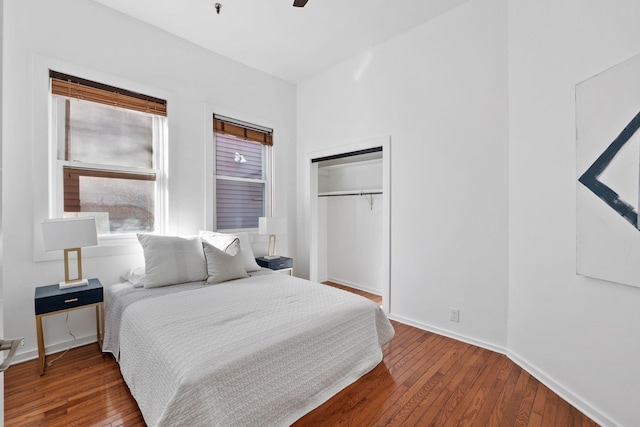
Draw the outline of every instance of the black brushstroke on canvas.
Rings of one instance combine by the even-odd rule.
[[[580,182],[606,203],[637,229],[640,229],[638,225],[638,214],[635,208],[624,200],[612,189],[597,179],[600,175],[609,165],[613,159],[640,127],[640,111],[601,155],[596,160],[579,179]]]

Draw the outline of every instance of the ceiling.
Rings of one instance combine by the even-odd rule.
[[[99,3],[148,23],[212,51],[272,75],[293,83],[301,82],[386,40],[451,9],[468,0],[309,0],[304,8],[292,7],[292,0],[95,0]],[[222,3],[220,14],[216,14],[215,2]]]

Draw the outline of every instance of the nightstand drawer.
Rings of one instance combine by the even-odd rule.
[[[293,267],[293,259],[286,257],[281,257],[277,259],[268,260],[262,257],[258,257],[260,258],[256,258],[256,262],[262,267],[268,268],[273,270],[277,270],[291,268]]]
[[[40,315],[67,309],[103,302],[103,289],[100,283],[97,279],[91,279],[88,285],[61,290],[57,284],[46,286],[36,288],[35,301],[35,314]]]

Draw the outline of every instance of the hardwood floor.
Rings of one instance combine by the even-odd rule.
[[[109,355],[103,356],[97,343],[73,349],[51,366],[46,368],[44,377],[39,375],[37,359],[12,366],[5,372],[5,426],[61,426],[145,426],[142,416],[121,375],[116,360]],[[46,360],[53,360],[58,355],[49,355]]]
[[[348,291],[365,297],[371,300],[377,304],[382,306],[382,296],[377,295],[356,289],[343,285],[328,281],[322,283],[330,286]]]
[[[596,424],[512,362],[506,356],[392,321],[396,334],[392,341],[383,347],[384,361],[366,375],[296,422],[295,426],[515,426],[596,426]],[[39,377],[36,360],[12,366],[5,372],[5,426],[144,426],[144,422],[136,404],[122,378],[114,358],[102,355],[96,343],[71,350],[47,369],[45,376]],[[50,355],[47,360],[55,359],[56,355]]]

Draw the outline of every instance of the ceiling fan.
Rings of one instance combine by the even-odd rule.
[[[296,7],[304,7],[306,4],[308,0],[294,0],[293,6]]]

